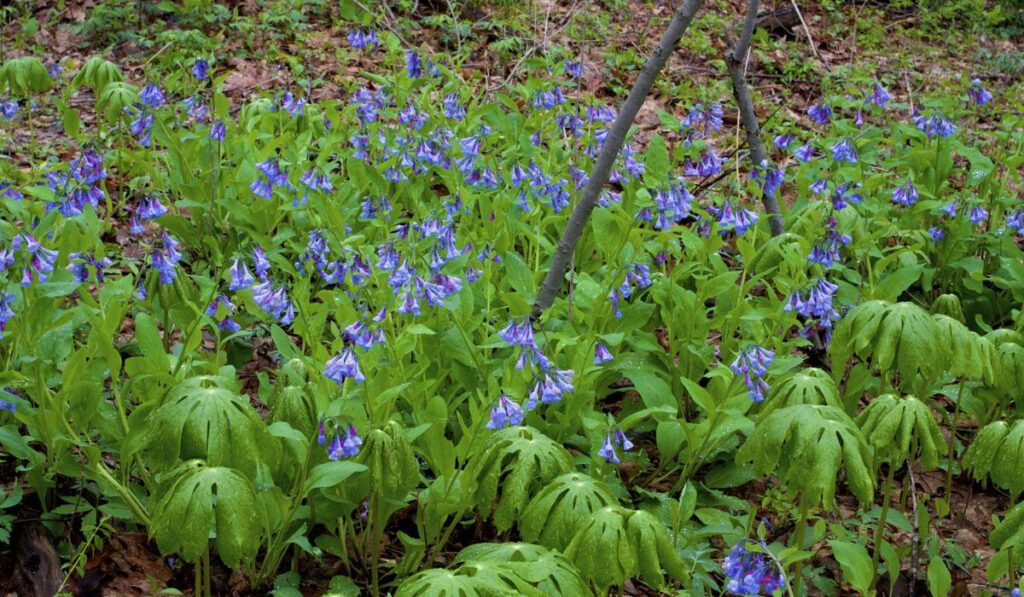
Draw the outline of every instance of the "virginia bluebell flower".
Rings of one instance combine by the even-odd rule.
[[[289,91],[284,93],[280,102],[280,106],[291,115],[296,117],[304,115],[304,109],[307,103],[305,99],[300,97],[296,97]]]
[[[735,546],[723,562],[723,571],[726,577],[726,589],[729,593],[739,595],[771,595],[785,585],[785,580],[773,562],[762,554],[749,551],[746,547],[746,539]]]
[[[212,124],[209,135],[210,139],[221,143],[225,140],[226,134],[226,129],[222,120],[218,119]]]
[[[880,84],[876,83],[872,94],[869,100],[870,103],[880,107],[884,108],[891,99],[891,96],[887,90]]]
[[[239,331],[240,327],[231,317],[235,311],[235,306],[225,295],[220,295],[208,306],[205,312],[206,315],[215,319],[220,330],[232,333]]]
[[[684,164],[684,175],[689,176],[697,176],[706,177],[715,175],[721,173],[724,160],[718,157],[713,148],[708,148],[702,153],[701,158],[698,162],[688,161]]]
[[[946,216],[951,217],[955,217],[957,212],[958,206],[956,200],[953,200],[941,208],[941,210]]]
[[[734,209],[730,201],[727,200],[720,209],[712,207],[708,210],[717,217],[719,226],[719,234],[723,236],[727,234],[730,230],[736,233],[737,236],[741,236],[758,221],[758,216],[756,212],[739,206]]]
[[[529,395],[525,405],[526,410],[533,410],[539,404],[551,404],[560,402],[564,395],[573,391],[574,370],[555,370],[545,372],[543,376],[539,378]]]
[[[375,47],[378,43],[378,37],[376,31],[372,30],[354,30],[348,33],[347,38],[351,46],[356,49],[363,49],[371,46]]]
[[[612,361],[614,357],[608,348],[602,343],[598,342],[596,346],[594,362],[595,365],[600,365]]]
[[[681,121],[681,125],[688,138],[692,137],[696,138],[707,137],[713,133],[721,130],[723,123],[723,108],[721,104],[715,103],[705,107],[703,104],[699,103],[692,107],[687,113]]]
[[[357,384],[366,380],[360,368],[353,349],[350,347],[344,347],[339,353],[327,361],[325,365],[324,372],[325,377],[339,384],[343,384],[346,378],[352,378]]]
[[[145,86],[139,94],[139,98],[143,103],[145,105],[154,108],[158,108],[166,102],[166,97],[160,87],[152,83]]]
[[[161,217],[167,213],[167,208],[161,204],[157,198],[150,197],[142,200],[134,212],[143,220],[149,220]]]
[[[907,207],[914,205],[919,196],[919,193],[912,182],[908,182],[892,191],[892,200],[895,204]]]
[[[262,309],[284,325],[289,325],[294,318],[294,306],[290,301],[283,285],[275,286],[269,279],[254,285],[252,289],[254,302]]]
[[[620,460],[612,443],[611,435],[606,433],[606,437],[602,446],[598,451],[598,456],[604,458],[606,462],[610,463],[619,464]]]
[[[630,451],[635,445],[632,443],[621,429],[616,429],[614,432],[614,441],[625,451]]]
[[[1017,232],[1018,234],[1024,231],[1024,208],[1020,208],[1008,216],[1006,223],[1007,227]]]
[[[14,403],[6,400],[0,399],[0,411],[6,410],[14,414],[17,410],[17,405]]]
[[[583,70],[583,66],[582,62],[578,61],[574,61],[566,60],[564,65],[566,73],[573,78],[578,78],[582,76]]]
[[[13,100],[0,100],[0,116],[2,116],[5,121],[9,121],[15,118],[18,112],[19,108],[17,101]]]
[[[934,226],[929,229],[929,235],[933,241],[942,241],[945,237],[945,233],[940,227]]]
[[[15,298],[15,295],[11,293],[0,291],[0,338],[3,338],[3,335],[6,330],[8,322],[14,318],[15,314],[12,308],[12,304]]]
[[[194,78],[198,81],[204,81],[208,78],[210,65],[207,60],[198,57],[193,64],[192,71]]]
[[[980,206],[975,206],[970,209],[969,214],[969,220],[973,225],[978,225],[986,221],[989,215],[987,210]]]
[[[768,368],[776,356],[773,351],[751,344],[742,350],[730,366],[731,370],[738,375],[743,375],[744,381],[748,388],[748,395],[753,402],[762,402],[764,398],[764,393],[771,388],[762,378],[766,375]]]
[[[853,190],[860,188],[861,184],[860,182],[854,184],[848,183],[839,184],[834,191],[831,198],[832,203],[835,210],[839,211],[846,208],[849,203],[855,205],[862,202],[864,198],[859,192]]]
[[[796,148],[793,152],[793,154],[799,161],[806,162],[813,160],[816,156],[816,151],[809,143]]]
[[[775,147],[782,151],[786,151],[788,149],[795,138],[795,135],[791,133],[784,133],[776,136],[773,141]]]
[[[858,160],[855,148],[849,137],[844,139],[832,145],[830,149],[835,160],[841,162],[845,161],[851,163],[857,163]]]
[[[239,259],[235,259],[232,265],[229,269],[231,280],[229,290],[236,291],[251,287],[255,281],[250,272],[247,265]]]
[[[451,93],[446,96],[442,102],[442,105],[446,118],[456,121],[460,121],[464,119],[466,115],[466,108],[459,103],[459,96],[455,93]]]
[[[767,161],[763,161],[759,167],[753,169],[751,175],[754,180],[759,180],[763,177],[763,181],[761,185],[764,195],[770,197],[774,197],[784,181],[784,172],[779,168],[770,166]]]
[[[832,115],[832,109],[826,104],[813,104],[808,110],[808,115],[813,121],[819,125],[824,125],[829,123]]]
[[[406,72],[410,78],[418,78],[422,76],[422,62],[418,53],[414,50],[408,50],[405,55],[406,67]]]
[[[522,423],[524,416],[524,412],[521,406],[504,395],[499,397],[497,405],[492,408],[490,419],[486,426],[488,429],[497,430],[510,426],[516,426]]]
[[[983,106],[990,102],[993,98],[992,94],[985,87],[984,88],[980,79],[974,78],[966,91],[971,101],[975,106]]]
[[[941,114],[936,112],[929,117],[925,117],[915,110],[913,117],[913,121],[917,128],[923,132],[929,137],[949,137],[955,134],[956,126]]]

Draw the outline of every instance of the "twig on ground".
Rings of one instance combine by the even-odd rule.
[[[808,38],[809,44],[814,54],[822,64],[827,71],[831,72],[831,67],[829,64],[819,53],[809,27],[804,18],[795,0],[789,0],[795,11]]]

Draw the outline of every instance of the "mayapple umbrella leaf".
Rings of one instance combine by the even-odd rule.
[[[514,568],[502,562],[466,562],[454,570],[442,569],[434,569],[426,570],[409,577],[400,584],[395,593],[396,597],[544,597],[545,593],[535,588],[518,574]]]
[[[209,548],[209,537],[215,536],[214,544],[222,561],[231,568],[237,568],[241,563],[253,561],[262,544],[266,531],[265,515],[252,483],[239,472],[229,468],[207,466],[197,461],[189,461],[173,471],[171,477],[159,487],[153,498],[151,535],[164,554],[177,553],[187,561],[194,562]]]
[[[904,384],[920,378],[926,381],[933,380],[945,370],[949,360],[948,349],[940,343],[939,327],[929,313],[913,303],[892,303],[873,299],[858,305],[837,323],[829,347],[833,360],[833,376],[837,378],[843,375],[844,369],[843,365],[853,356],[869,361],[872,368],[883,374],[899,373]]]
[[[934,314],[941,314],[952,318],[962,323],[966,323],[966,320],[959,297],[952,294],[944,294],[939,296],[933,301],[931,311]]]
[[[1024,406],[1024,402],[1020,398],[1020,391],[1024,386],[1024,345],[1011,341],[997,342],[996,351],[1001,364],[1002,377],[998,385],[1003,392],[1013,399],[1019,412]]]
[[[561,553],[541,546],[528,543],[481,543],[467,546],[457,554],[453,563],[476,562],[500,563],[511,569],[545,595],[567,597],[576,595],[583,596],[591,594],[589,588],[577,569],[568,558]]]
[[[521,516],[531,498],[556,477],[571,471],[571,456],[563,447],[536,429],[528,426],[505,427],[494,433],[480,450],[474,454],[467,465],[467,473],[477,483],[474,497],[477,510],[486,515],[493,511],[494,522],[499,531],[508,530]]]
[[[138,89],[133,85],[119,81],[110,83],[103,88],[103,92],[97,97],[97,110],[103,114],[105,119],[109,123],[117,123],[120,119],[127,118],[127,111],[141,102]]]
[[[955,318],[940,314],[932,315],[938,327],[938,340],[941,346],[945,347],[949,355],[947,370],[954,377],[975,381],[981,381],[990,386],[1002,379],[1002,361],[999,357],[995,346],[990,340],[970,330],[962,323]]]
[[[270,424],[280,421],[286,422],[307,437],[311,435],[317,424],[317,410],[314,400],[307,390],[305,386],[287,385],[272,394],[269,403],[270,412],[267,420]]]
[[[985,426],[977,434],[963,457],[963,467],[971,472],[974,479],[978,481],[990,480],[995,485],[1010,492],[1016,499],[1024,490],[1024,454],[1024,420],[1018,420],[1010,424],[1004,421],[996,421]]]
[[[123,74],[119,66],[99,56],[93,56],[83,64],[72,80],[72,86],[77,87],[83,85],[88,86],[96,97],[100,97],[109,83],[123,82]]]
[[[831,376],[826,372],[817,368],[809,367],[800,370],[784,378],[773,387],[762,407],[760,417],[764,418],[779,409],[804,404],[826,405],[836,407],[842,407],[837,387]]]
[[[598,510],[618,503],[605,483],[582,473],[570,473],[556,478],[531,499],[520,519],[519,530],[525,541],[536,542],[555,549],[564,549],[582,524]]]
[[[219,378],[202,377],[187,379],[171,389],[164,400],[150,415],[148,423],[151,432],[148,436],[143,449],[150,464],[159,471],[174,467],[177,461],[202,458],[211,466],[227,466],[237,469],[251,479],[255,478],[258,467],[263,463],[273,469],[279,459],[281,451],[279,442],[269,434],[264,423],[246,398],[222,386]]]
[[[858,415],[856,422],[875,451],[877,459],[881,462],[886,462],[891,466],[897,466],[909,458],[920,458],[923,465],[930,470],[938,466],[940,452],[946,443],[930,409],[924,402],[913,396],[900,397],[889,394],[873,398],[865,409]]]
[[[845,472],[847,485],[861,503],[870,503],[874,496],[875,482],[870,468],[871,454],[867,441],[849,416],[838,407],[824,405],[802,404],[776,410],[769,416],[759,421],[753,432],[737,452],[736,461],[741,464],[752,463],[757,474],[774,474],[779,478],[782,486],[812,504],[819,504],[830,509],[834,503],[836,481],[840,471]]]
[[[1024,553],[1024,501],[1014,506],[994,529],[990,536],[990,544],[994,549],[1002,551],[1013,549],[1015,558],[1019,561]]]
[[[642,510],[631,510],[617,506],[607,506],[585,519],[564,551],[566,557],[574,562],[582,575],[603,591],[613,586],[621,586],[629,579],[639,577],[652,586],[659,587],[665,584],[664,576],[666,572],[678,582],[687,582],[688,575],[682,562],[675,550],[664,526],[654,515]]]
[[[49,89],[52,84],[52,80],[46,67],[40,59],[32,56],[7,59],[0,67],[0,92],[6,87],[12,96],[26,99],[33,95],[41,93]]]
[[[368,467],[371,492],[386,500],[401,500],[407,492],[419,484],[419,468],[404,427],[398,421],[390,420],[381,427],[372,430],[366,434],[362,448],[355,461]]]

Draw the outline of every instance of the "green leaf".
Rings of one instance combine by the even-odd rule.
[[[477,510],[484,515],[490,514],[493,506],[495,527],[501,532],[507,530],[520,518],[531,498],[555,478],[571,470],[571,456],[565,448],[534,428],[525,426],[505,428],[494,433],[479,451],[474,454],[467,465],[467,474],[476,484],[474,499]]]
[[[356,473],[368,470],[367,466],[355,462],[342,460],[323,463],[313,468],[309,474],[303,489],[304,493],[308,493],[314,489],[335,487]]]
[[[875,576],[870,555],[864,546],[856,543],[834,540],[828,540],[836,560],[840,565],[843,572],[843,578],[862,595],[868,595]]]
[[[667,184],[670,170],[670,156],[664,138],[656,134],[651,139],[645,154],[643,181],[646,186],[651,187],[661,187]]]
[[[579,527],[598,510],[618,503],[605,483],[582,473],[570,473],[555,478],[538,493],[528,504],[521,517],[519,529],[524,540],[539,543],[551,548],[562,550],[567,546]]]
[[[170,480],[162,484],[155,495],[150,532],[163,554],[178,553],[187,561],[194,562],[207,550],[209,538],[213,533],[218,555],[229,568],[238,568],[242,562],[252,562],[261,547],[266,528],[266,522],[254,488],[248,479],[232,469],[217,467],[208,467],[194,461],[181,466]]]
[[[894,466],[910,458],[920,458],[923,465],[930,470],[938,466],[939,456],[945,445],[945,441],[929,407],[915,396],[907,396],[902,399],[893,395],[882,395],[873,399],[855,421],[876,451],[879,460]]]
[[[736,460],[740,464],[752,462],[756,471],[763,475],[776,474],[785,487],[797,493],[812,504],[820,503],[827,508],[831,508],[835,494],[835,485],[840,469],[845,471],[848,485],[861,504],[872,503],[874,496],[874,476],[869,466],[871,455],[866,439],[850,418],[839,407],[803,404],[780,409],[758,422],[753,432],[737,453]]]
[[[148,418],[147,427],[150,431],[145,441],[146,462],[158,470],[171,468],[180,460],[203,458],[212,466],[228,466],[239,470],[250,478],[255,478],[258,465],[262,462],[273,469],[280,456],[280,444],[267,430],[265,424],[253,408],[248,399],[220,386],[220,378],[204,376],[187,380],[172,388],[165,399]]]
[[[940,556],[936,555],[931,560],[927,568],[927,576],[929,592],[934,597],[945,597],[950,594],[952,583],[951,575],[945,564]]]
[[[621,374],[632,381],[644,404],[648,408],[670,407],[674,410],[677,408],[677,401],[668,383],[651,370],[639,369],[620,369]]]
[[[963,458],[963,467],[971,472],[975,480],[980,481],[990,480],[997,486],[1007,490],[1016,498],[1024,491],[1024,477],[1021,473],[1024,468],[1024,420],[1017,420],[1011,426],[1002,420],[988,424],[978,432]]]

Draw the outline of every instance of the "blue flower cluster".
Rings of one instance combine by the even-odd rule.
[[[737,544],[723,562],[723,571],[726,577],[726,589],[729,593],[737,595],[770,595],[785,585],[785,580],[778,568],[770,558],[766,558],[763,553],[753,552],[748,549],[745,540]],[[766,546],[761,547],[766,550]]]
[[[755,402],[763,402],[766,393],[771,387],[762,379],[767,373],[768,369],[775,357],[774,351],[752,344],[742,350],[730,366],[731,370],[737,375],[742,375],[744,382],[748,389],[749,398]]]

